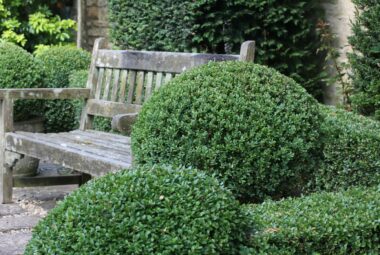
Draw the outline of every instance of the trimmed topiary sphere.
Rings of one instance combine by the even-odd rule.
[[[214,178],[193,169],[175,169],[168,166],[141,166],[131,170],[127,170],[94,180],[73,193],[49,213],[34,229],[33,236],[26,249],[26,254],[145,254],[237,254],[247,226],[248,219],[231,193]]]
[[[371,255],[380,254],[380,220],[380,186],[369,188],[352,188],[346,191],[330,193],[324,192],[312,194],[304,197],[288,199],[279,202],[267,201],[261,204],[246,206],[247,211],[252,215],[252,223],[255,227],[255,231],[250,238],[252,250],[245,254],[266,254],[275,255],[308,254],[333,255],[347,255],[364,254]]]
[[[311,187],[312,191],[318,191],[322,190],[335,191],[342,189],[346,189],[352,186],[362,186],[366,187],[380,184],[380,123],[369,118],[332,107],[321,106],[321,111],[323,114],[324,120],[321,125],[321,141],[323,141],[323,159],[320,166],[314,172],[314,176]]]
[[[140,163],[171,163],[177,165],[191,166],[214,174],[231,189],[239,199],[258,201],[270,196],[277,198],[299,190],[312,168],[312,152],[318,144],[320,115],[317,103],[306,91],[293,80],[270,68],[251,63],[237,62],[209,63],[185,73],[174,79],[151,98],[144,106],[134,127],[132,135],[133,149],[135,160]]]
[[[42,78],[43,76],[41,64],[34,59],[32,55],[20,47],[14,44],[5,42],[0,42],[0,89],[9,88],[30,88],[43,87],[43,82]],[[16,102],[15,107],[15,120],[24,120],[40,113],[41,109],[41,102],[26,100]]]
[[[46,74],[44,81],[47,87],[54,88],[62,88],[69,87],[69,77],[73,72],[84,69],[88,69],[90,62],[90,53],[72,46],[53,46],[39,53],[36,57],[43,63]],[[52,101],[46,101],[46,108],[45,117],[46,121],[45,126],[47,132],[59,132],[68,131],[76,128],[77,122],[75,118],[76,114],[76,110],[74,104],[69,100],[56,100]]]

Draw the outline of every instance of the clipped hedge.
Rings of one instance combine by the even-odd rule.
[[[323,255],[354,254],[380,254],[380,186],[372,188],[355,188],[341,193],[317,193],[306,197],[289,199],[279,202],[265,202],[260,205],[252,205],[247,207],[251,214],[251,219],[255,226],[255,230],[251,237],[252,254],[319,254]]]
[[[322,94],[319,60],[316,54],[319,44],[315,29],[316,21],[313,17],[320,17],[317,1],[294,0],[290,1],[267,0],[263,1],[241,0],[237,1],[227,0],[179,0],[163,1],[147,0],[143,1],[125,0],[109,0],[109,4],[111,27],[111,36],[114,44],[122,48],[153,50],[222,53],[238,53],[242,42],[246,40],[255,40],[257,44],[256,61],[261,64],[268,65],[293,78],[307,89],[310,93],[321,100]]]
[[[380,57],[380,39],[379,35],[380,17],[380,2],[371,0],[352,0],[358,9],[352,29],[353,34],[349,39],[350,44],[353,46],[354,52],[349,57],[353,74],[352,73],[354,92],[353,90],[352,103],[356,110],[362,114],[374,117],[378,120],[380,120],[380,70],[378,65]]]
[[[12,43],[0,42],[0,88],[32,88],[43,87],[43,75],[41,63],[34,59],[32,55],[20,47]],[[15,107],[15,120],[24,120],[32,117],[41,115],[42,104],[38,101],[25,100],[16,102]]]
[[[146,102],[132,131],[132,147],[136,163],[164,163],[191,166],[214,174],[230,188],[239,199],[258,201],[268,196],[281,197],[300,190],[308,176],[314,160],[310,155],[314,153],[318,144],[320,115],[318,104],[306,91],[293,80],[270,68],[250,63],[238,62],[228,62],[218,63],[214,62],[192,70],[177,77],[156,93]]]
[[[72,46],[54,46],[40,52],[36,57],[43,63],[46,74],[44,81],[47,87],[54,88],[64,88],[69,86],[69,77],[72,72],[84,69],[88,69],[90,62],[90,53]],[[45,124],[46,131],[51,132],[59,132],[68,131],[74,129],[77,123],[75,119],[75,112],[76,110],[71,100],[52,100],[50,101],[46,101]]]
[[[127,170],[92,181],[69,196],[55,208],[36,227],[33,232],[33,236],[26,249],[25,254],[144,254],[237,254],[247,226],[247,218],[230,192],[220,185],[216,179],[196,170],[186,169],[177,169],[166,166],[141,166],[131,170]]]
[[[85,88],[88,76],[88,70],[80,70],[73,72],[69,77],[69,87],[74,88]],[[111,124],[111,120],[112,119],[99,116],[95,116],[94,119],[93,125],[93,129],[97,130],[102,131],[108,132],[112,130]],[[81,117],[81,113],[84,105],[84,101],[82,100],[76,100],[73,102],[75,109],[75,124],[74,126],[75,128],[79,127],[79,122]]]
[[[371,186],[380,184],[380,123],[365,117],[330,107],[321,106],[321,111],[323,114],[324,120],[321,125],[321,134],[323,145],[323,159],[320,166],[314,173],[312,188],[318,190],[335,191],[341,189],[345,189],[351,186]]]

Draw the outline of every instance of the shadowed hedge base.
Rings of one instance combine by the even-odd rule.
[[[143,166],[109,175],[92,181],[74,192],[55,208],[37,226],[33,232],[33,236],[26,249],[25,255],[43,254],[143,254],[237,254],[244,237],[248,219],[231,193],[219,183],[216,179],[196,170],[179,168],[172,168],[168,166]]]
[[[44,75],[42,66],[40,62],[34,59],[32,55],[20,47],[12,43],[0,42],[0,89],[9,88],[32,88],[43,87],[43,77]],[[39,116],[43,107],[41,101],[35,100],[25,100],[21,101],[17,101],[15,105],[15,120],[25,120],[34,116]]]
[[[132,147],[136,163],[164,163],[189,166],[214,174],[229,187],[238,198],[245,201],[260,201],[267,197],[282,197],[298,191],[304,186],[313,167],[313,155],[318,145],[320,116],[318,104],[306,91],[293,80],[270,68],[250,63],[236,62],[226,62],[222,63],[213,63],[194,69],[175,78],[146,102],[133,129],[132,138]]]
[[[328,193],[324,192],[300,198],[289,199],[279,202],[265,202],[260,205],[251,205],[246,207],[251,214],[251,219],[256,231],[251,237],[252,254],[279,254],[283,255],[304,254],[338,255],[353,254],[370,254],[374,255],[380,253],[380,186],[369,189],[355,188],[339,193]]]
[[[321,106],[321,112],[325,120],[321,124],[321,142],[323,143],[322,152],[323,156],[320,167],[316,168],[314,172],[310,187],[314,191],[336,191],[342,189],[346,189],[352,186],[362,186],[366,187],[380,184],[380,123],[365,117],[331,107]]]
[[[36,56],[43,63],[46,74],[44,82],[48,88],[64,88],[69,87],[69,77],[72,72],[84,69],[88,69],[90,62],[90,53],[72,46],[54,46],[43,51]],[[75,112],[76,110],[71,100],[51,100],[45,102],[46,106],[45,117],[45,127],[47,132],[62,132],[75,129],[77,122],[75,119]]]

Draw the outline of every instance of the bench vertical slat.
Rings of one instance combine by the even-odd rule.
[[[155,91],[156,91],[161,87],[163,74],[159,72],[159,73],[156,74],[156,78]]]
[[[102,99],[104,100],[108,100],[109,96],[110,89],[112,80],[112,74],[113,70],[111,69],[107,69],[106,71],[105,82],[105,86]]]
[[[152,94],[153,82],[153,72],[148,72],[147,75],[147,82],[145,92],[145,101],[150,98],[151,94]]]
[[[100,99],[101,93],[102,92],[103,78],[105,69],[104,68],[100,68],[99,73],[98,81],[96,86],[95,97],[96,99]]]
[[[13,182],[12,173],[12,169],[6,165],[6,154],[5,133],[13,131],[13,100],[5,98],[6,99],[0,100],[0,203],[8,203],[12,202],[12,192]]]
[[[98,38],[97,40],[96,38],[94,45],[91,59],[91,63],[86,87],[90,89],[91,90],[90,99],[95,97],[95,93],[96,85],[98,84],[99,76],[99,71],[97,67],[96,66],[96,61],[98,57],[99,50],[104,47],[106,42],[104,38]],[[80,129],[83,130],[92,128],[92,124],[93,122],[94,116],[87,114],[87,106],[86,103],[82,110],[81,118],[80,123]]]
[[[126,70],[122,70],[121,73],[121,77],[120,88],[118,102],[123,103],[125,102],[125,97],[127,84],[128,76],[128,71]]]
[[[131,104],[133,99],[135,85],[136,79],[136,71],[129,71],[129,84],[127,100],[127,104]]]
[[[173,77],[174,76],[170,73],[167,73],[165,76],[164,84],[168,83]]]
[[[255,54],[255,41],[245,41],[241,46],[240,52],[239,61],[252,62],[254,62]]]
[[[114,70],[113,79],[114,79],[113,82],[112,90],[111,95],[111,101],[116,101],[117,99],[117,95],[119,87],[120,71],[120,69],[116,69]]]
[[[136,93],[135,104],[142,104],[142,100],[143,94],[144,83],[145,77],[144,72],[138,72],[137,75],[137,80]]]

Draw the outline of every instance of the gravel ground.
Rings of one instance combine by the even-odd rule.
[[[29,188],[14,188],[13,203],[4,205],[0,204],[0,255],[8,255],[23,254],[23,252],[27,243],[31,237],[32,228],[37,224],[40,219],[46,216],[47,212],[53,208],[58,200],[62,200],[65,196],[78,187],[77,185],[68,185],[64,186],[37,187]]]

